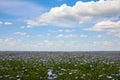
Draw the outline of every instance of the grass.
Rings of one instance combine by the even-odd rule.
[[[107,58],[101,57],[94,58],[89,56],[78,56],[80,57],[72,56],[74,57],[66,56],[60,56],[58,57],[50,58],[46,60],[41,58],[37,59],[34,58],[29,60],[17,59],[1,59],[0,62],[0,80],[120,80],[120,61],[118,60],[112,60]]]

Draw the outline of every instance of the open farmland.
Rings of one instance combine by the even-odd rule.
[[[6,51],[2,52],[1,50],[0,55],[0,80],[120,80],[120,52],[118,51],[104,52],[106,51],[96,52],[23,52],[25,51],[19,52],[10,52]]]

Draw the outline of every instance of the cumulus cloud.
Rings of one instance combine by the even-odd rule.
[[[8,46],[12,47],[16,45],[17,42],[18,41],[13,38],[3,38],[1,39],[0,40],[0,45],[1,43],[0,47],[4,47],[3,46],[7,48]]]
[[[10,22],[6,22],[3,24],[8,25],[12,25],[14,23]]]
[[[5,21],[7,22],[1,21],[0,20],[0,25],[12,25],[14,23],[10,22]]]
[[[102,38],[104,36],[100,35],[95,36],[98,38]]]
[[[87,30],[90,31],[88,30],[93,31],[103,31],[109,33],[107,34],[113,35],[119,37],[120,37],[120,21],[116,21],[106,20],[105,21],[101,21],[95,24],[92,28],[87,28],[83,30]]]
[[[22,36],[30,37],[30,35],[26,34],[28,33],[22,32],[15,32],[14,34]]]
[[[2,23],[4,22],[0,21],[0,25],[4,24]]]
[[[105,48],[106,47],[110,47],[114,45],[113,42],[107,41],[102,41],[100,42],[94,42],[92,43],[94,47],[96,47],[101,46],[102,43],[102,48],[103,46]]]
[[[54,25],[68,27],[77,25],[89,21],[94,18],[110,16],[110,17],[115,16],[119,16],[120,14],[120,5],[119,7],[120,0],[99,0],[101,1],[93,2],[95,1],[87,2],[83,2],[79,1],[73,6],[69,6],[65,4],[64,4],[59,7],[55,7],[50,10],[50,11],[43,14],[38,17],[34,20],[28,20],[26,21],[29,26],[31,27],[35,26],[39,26],[50,25],[48,24]]]
[[[70,51],[74,51],[89,50],[87,51],[92,50],[119,50],[120,43],[118,42],[120,41],[112,41],[114,42],[106,41],[98,41],[89,43],[85,43],[80,41],[75,40],[77,41],[71,40],[72,41],[57,40],[58,41],[52,40],[42,40],[35,42],[26,42],[22,40],[17,40],[13,38],[0,38],[0,50],[15,50],[13,51],[17,50],[20,51],[20,50],[24,51],[22,50],[35,51],[59,51],[57,50],[62,51],[66,51],[66,50]],[[118,44],[115,44],[116,43]]]
[[[60,38],[73,38],[77,36],[78,35],[72,34],[59,34],[55,37]]]
[[[20,26],[21,29],[24,29],[26,27],[24,26]]]
[[[76,31],[73,29],[59,29],[57,30],[48,30],[48,32],[64,32],[68,33]]]
[[[81,34],[80,37],[83,38],[87,38],[89,36],[87,35]]]
[[[59,50],[63,50],[61,51],[67,50],[71,51],[78,50],[76,51],[85,50],[89,50],[87,51],[92,50],[115,50],[119,49],[118,46],[120,46],[120,44],[118,42],[120,41],[112,41],[114,42],[106,41],[98,41],[94,42],[94,41],[90,43],[86,43],[79,41],[76,40],[76,41],[73,40],[69,41],[57,40],[59,41],[49,40],[44,40],[42,41],[41,41],[38,43],[37,44],[38,47],[43,49],[44,50],[54,50],[52,51]],[[117,45],[113,43],[118,43]]]
[[[15,32],[14,34],[18,35],[22,35],[23,36],[27,34],[23,32]]]

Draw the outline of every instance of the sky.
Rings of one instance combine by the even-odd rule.
[[[120,4],[119,6],[120,0],[0,0],[0,51],[119,51],[120,49]]]

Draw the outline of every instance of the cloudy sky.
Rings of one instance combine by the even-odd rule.
[[[0,0],[0,50],[4,51],[8,50],[9,51],[59,51],[103,51],[116,50],[120,50],[120,0]]]

